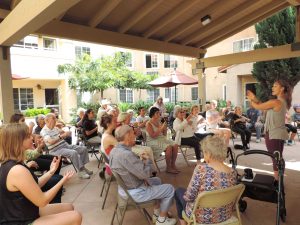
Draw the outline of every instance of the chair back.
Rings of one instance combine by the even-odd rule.
[[[197,224],[196,213],[197,208],[218,208],[229,204],[232,203],[235,208],[237,216],[237,220],[233,219],[233,217],[226,221],[229,223],[225,222],[219,224],[229,224],[242,225],[242,223],[239,211],[239,207],[238,203],[241,196],[245,188],[244,184],[239,184],[228,188],[212,191],[206,191],[199,194],[195,202],[192,215],[190,222],[193,221],[193,224]],[[232,222],[231,219],[232,219],[234,220]]]
[[[105,163],[109,165],[109,159],[105,152],[104,153],[101,149],[100,152],[100,153],[103,158],[105,162]]]
[[[132,199],[132,198],[128,191],[126,186],[120,175],[114,171],[112,171],[112,173],[116,180],[118,185],[123,189],[130,201],[136,202]]]
[[[222,189],[211,191],[206,191],[199,194],[196,200],[193,212],[199,207],[202,208],[216,208],[233,203],[234,205],[238,204],[238,200],[239,200],[245,188],[244,184],[239,184],[234,186]]]

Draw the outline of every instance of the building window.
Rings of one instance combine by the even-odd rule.
[[[133,90],[131,89],[119,89],[119,96],[120,102],[134,103],[133,102]]]
[[[165,98],[169,100],[169,102],[175,102],[175,88],[176,88],[176,100],[178,100],[178,89],[179,88],[173,87],[171,88],[165,88]]]
[[[159,72],[157,71],[148,71],[147,70],[146,75],[154,76],[155,75],[159,75]]]
[[[245,84],[244,93],[244,106],[246,109],[250,107],[250,102],[248,98],[246,97],[247,95],[247,91],[249,90],[253,92],[255,95],[256,93],[256,83],[247,83]]]
[[[90,49],[89,47],[77,46],[75,46],[75,54],[76,58],[80,58],[85,54],[91,55],[89,54],[91,54]]]
[[[178,61],[176,56],[168,55],[165,54],[164,57],[164,68],[177,68],[178,66]]]
[[[158,68],[158,55],[156,54],[146,54],[145,56],[146,64],[146,68]]]
[[[15,44],[14,43],[14,47],[28,48],[33,49],[38,49],[38,38],[37,36],[33,36],[29,35],[31,36],[27,36],[23,39],[22,39]]]
[[[160,97],[160,90],[158,89],[150,89],[152,90],[147,90],[147,92],[148,96],[147,101],[154,102],[155,102],[158,97],[159,95]]]
[[[29,108],[34,108],[33,91],[33,89],[31,88],[13,88],[14,109],[16,111],[21,111],[25,110]]]
[[[126,67],[133,67],[133,63],[132,60],[133,62],[132,58],[132,54],[129,52],[120,52],[122,57],[125,59],[125,63]]]
[[[44,50],[49,50],[53,51],[57,49],[56,43],[56,39],[48,38],[43,38],[43,46]]]
[[[234,41],[233,44],[233,51],[234,53],[239,52],[249,51],[254,49],[254,46],[255,38],[250,38],[241,40],[237,41]]]
[[[52,106],[57,105],[59,104],[58,97],[58,89],[45,89],[45,104],[48,106]]]
[[[192,87],[191,90],[191,98],[194,102],[194,100],[198,100],[198,87]]]
[[[226,84],[223,84],[222,89],[222,93],[223,97],[222,95],[223,99],[223,100],[227,100],[227,88]]]

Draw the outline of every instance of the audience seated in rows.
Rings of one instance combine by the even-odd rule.
[[[142,155],[142,161],[130,150],[135,144],[135,135],[133,129],[127,125],[122,125],[117,128],[115,134],[116,138],[119,142],[115,148],[110,153],[110,168],[121,177],[128,189],[128,191],[132,197],[136,202],[143,202],[153,200],[157,200],[157,202],[154,206],[154,217],[156,220],[156,225],[172,225],[176,224],[176,220],[172,218],[168,218],[168,211],[172,205],[174,193],[174,189],[172,185],[168,184],[161,184],[161,180],[157,177],[150,177],[153,165],[147,154]],[[119,195],[126,197],[124,191],[119,187]]]
[[[287,140],[287,144],[290,145],[292,145],[294,143],[294,139],[297,134],[297,127],[292,125],[291,123],[292,121],[291,122],[291,117],[288,111],[285,116],[285,125],[289,134],[289,140]]]
[[[79,177],[81,178],[88,179],[93,172],[87,169],[84,165],[89,162],[88,150],[85,146],[69,145],[64,139],[70,135],[70,132],[66,132],[62,130],[55,126],[56,124],[56,118],[54,114],[50,113],[46,115],[45,120],[46,124],[42,130],[41,135],[51,155],[60,156],[64,156],[70,159],[79,172]]]
[[[38,179],[28,168],[24,163],[24,159],[25,150],[32,148],[32,136],[27,125],[23,123],[12,123],[1,126],[0,131],[0,161],[1,165],[0,170],[0,219],[1,223],[18,225],[22,224],[47,225],[80,225],[82,219],[80,213],[74,210],[73,205],[68,203],[60,204],[49,204],[49,203],[66,182],[73,176],[73,172],[68,171],[58,183],[48,191],[44,192],[40,189],[54,175],[60,164],[60,158],[54,158],[50,166],[50,170]]]
[[[146,127],[146,142],[147,146],[151,147],[155,159],[158,158],[165,150],[165,158],[167,167],[166,172],[171,173],[179,173],[179,170],[177,169],[175,164],[177,156],[178,150],[178,146],[174,141],[166,139],[167,131],[167,122],[161,123],[161,115],[159,109],[156,107],[151,107],[149,114],[150,120],[147,122]]]
[[[187,189],[181,188],[176,189],[175,194],[175,198],[178,216],[180,220],[181,225],[186,225],[186,223],[183,219],[182,214],[183,210],[187,216],[190,217],[198,194],[204,191],[211,191],[225,188],[233,186],[236,184],[236,172],[223,163],[227,155],[227,147],[222,138],[217,135],[209,136],[202,141],[201,144],[204,155],[205,163],[198,164],[195,168]],[[231,204],[222,207],[218,209],[214,208],[201,208],[197,209],[197,213],[195,215],[197,224],[210,224],[222,222],[230,218],[233,210],[233,205]]]

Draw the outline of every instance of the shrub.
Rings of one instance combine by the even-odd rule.
[[[26,117],[32,117],[36,116],[40,114],[44,114],[45,115],[49,113],[50,111],[50,109],[44,108],[34,108],[30,109],[25,110],[25,112],[24,113]]]

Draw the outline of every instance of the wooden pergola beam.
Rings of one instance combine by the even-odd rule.
[[[300,4],[300,0],[286,0],[289,4],[295,6],[299,6]]]
[[[124,33],[127,31],[149,13],[156,7],[164,1],[165,0],[157,0],[155,1],[148,1],[132,15],[126,20],[121,24],[118,30],[119,33]]]
[[[197,3],[198,5],[200,1],[196,0],[184,0],[178,5],[164,16],[155,21],[152,26],[145,31],[142,36],[148,38],[156,32],[161,29],[168,24],[174,20],[179,17],[191,7]]]
[[[73,24],[65,22],[54,20],[42,28],[35,33],[42,35],[47,35],[56,37],[76,40],[95,43],[100,44],[105,44],[109,45],[141,50],[148,51],[160,52],[175,55],[179,55],[198,58],[201,53],[205,53],[206,51],[202,49],[170,43],[166,43],[166,42],[138,37],[126,34],[122,34],[115,32],[93,28],[86,26]]]
[[[21,0],[11,0],[10,9],[12,10],[19,4]]]
[[[91,27],[95,27],[103,21],[106,17],[107,16],[112,12],[112,10],[116,8],[122,0],[108,0],[105,5],[92,17],[88,23],[89,26]]]
[[[163,40],[168,42],[175,38],[177,36],[183,33],[190,28],[196,24],[198,24],[197,23],[202,25],[200,21],[202,17],[209,14],[219,8],[220,2],[217,2],[209,6],[198,12],[192,17],[187,21],[183,23],[165,36],[163,39]],[[230,3],[230,1],[225,1],[221,3],[224,4],[224,8],[225,7],[227,6],[225,5]]]
[[[214,40],[212,40],[205,45],[203,47],[201,44],[201,48],[203,48],[205,49],[213,45],[218,43],[223,40],[232,36],[240,32],[258,22],[261,21],[266,18],[271,16],[284,8],[280,5],[267,13],[259,17],[254,18],[254,19],[249,21],[242,26],[237,27],[237,28],[232,30],[229,32],[224,32],[221,36]],[[200,44],[198,42],[197,47],[200,47]],[[286,4],[286,8],[288,5],[289,4]]]
[[[213,33],[219,30],[223,27],[228,25],[228,26],[235,21],[240,18],[242,19],[246,17],[249,14],[251,14],[251,11],[257,7],[261,7],[263,5],[270,2],[270,0],[266,1],[254,0],[250,0],[252,1],[247,1],[230,11],[226,13],[222,16],[215,20],[212,20],[212,22],[206,26],[191,34],[185,38],[181,41],[181,44],[186,45],[200,38],[201,37],[203,38],[209,35],[209,33]]]
[[[254,62],[267,61],[297,57],[300,57],[300,50],[291,51],[291,44],[287,44],[287,45],[278,46],[270,48],[251,50],[253,51],[242,52],[212,57],[204,58],[200,60],[205,63],[204,64],[205,69],[206,68],[213,67],[230,65],[235,64],[240,64]]]
[[[66,1],[56,0],[38,1],[34,0],[27,0],[25,1],[21,1],[6,17],[0,24],[0,45],[6,46],[10,46],[12,45],[29,34],[34,32],[41,27],[58,16],[60,14],[68,9],[80,1],[81,0],[70,0]]]
[[[286,2],[281,0],[277,0],[271,5],[273,6],[267,5],[265,7],[261,7],[255,14],[250,14],[247,18],[247,20],[237,21],[218,31],[213,34],[215,35],[209,36],[201,40],[197,43],[196,44],[197,47],[210,45],[211,47],[211,43],[218,39],[222,39],[219,37],[223,37],[227,35],[226,34],[232,33],[233,30],[242,30],[241,27],[246,28],[248,28],[243,25],[247,25],[250,26],[254,24],[264,18],[268,18],[265,16],[271,14],[278,12],[281,8],[282,9],[290,5]],[[248,22],[251,21],[251,23]]]
[[[7,15],[11,12],[9,10],[1,9],[0,10],[0,19],[5,19],[3,18],[7,17]]]

